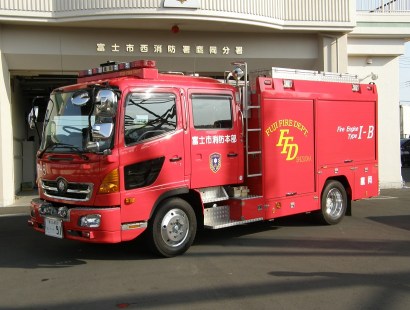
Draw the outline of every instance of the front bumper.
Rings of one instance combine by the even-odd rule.
[[[85,207],[68,207],[60,205],[54,205],[51,203],[38,198],[31,201],[31,212],[28,224],[38,231],[46,234],[45,223],[47,218],[47,222],[58,223],[58,235],[54,234],[51,235],[55,237],[94,243],[116,243],[133,239],[144,231],[146,226],[143,222],[141,225],[134,225],[134,229],[130,230],[127,225],[122,225],[121,220],[121,211],[120,207],[95,208]],[[98,227],[85,227],[80,225],[82,216],[92,216],[99,215],[100,221]],[[50,230],[48,228],[48,235]]]

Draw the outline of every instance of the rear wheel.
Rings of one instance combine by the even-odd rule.
[[[318,213],[319,220],[325,224],[331,225],[339,223],[343,218],[346,212],[347,206],[347,196],[346,191],[344,187],[340,182],[333,180],[326,182],[321,198],[321,209]]]
[[[191,206],[184,200],[179,198],[178,198],[172,198],[166,200],[159,205],[151,221],[150,220],[149,232],[150,246],[155,253],[165,257],[171,257],[182,254],[187,251],[192,244],[195,237],[197,225],[195,213]]]

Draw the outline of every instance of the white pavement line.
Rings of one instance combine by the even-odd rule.
[[[398,197],[386,196],[376,196],[378,197],[366,198],[362,200],[383,200],[394,199],[398,199]]]
[[[19,213],[21,214],[0,214],[0,217],[9,217],[24,216],[28,216],[30,215],[23,213]]]

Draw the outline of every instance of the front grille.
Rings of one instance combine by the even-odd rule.
[[[68,200],[77,201],[88,201],[91,197],[93,188],[93,184],[89,183],[71,183],[67,182],[67,189],[64,191],[58,191],[57,180],[42,180],[42,188],[46,196],[53,198]]]

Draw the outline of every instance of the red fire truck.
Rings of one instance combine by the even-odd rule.
[[[191,246],[198,228],[216,229],[302,213],[311,213],[326,224],[336,224],[350,211],[351,201],[378,195],[377,126],[377,90],[374,84],[360,84],[357,78],[351,75],[276,68],[248,73],[246,63],[236,63],[233,71],[226,75],[226,83],[210,78],[158,72],[155,61],[144,60],[127,63],[108,63],[96,68],[80,72],[77,84],[57,89],[52,92],[45,115],[41,145],[37,154],[37,181],[40,197],[32,200],[29,224],[36,230],[53,237],[100,243],[116,243],[134,239],[143,233],[156,253],[166,257],[182,254]]]

